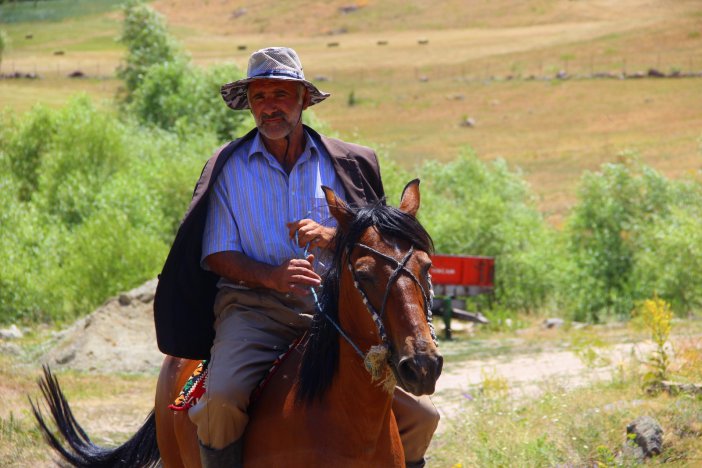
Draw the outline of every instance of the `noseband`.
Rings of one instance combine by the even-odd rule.
[[[372,305],[366,293],[361,286],[354,269],[352,268],[350,255],[351,249],[347,250],[348,267],[354,279],[354,285],[361,295],[362,299],[376,326],[383,344],[390,350],[391,346],[386,333],[382,320],[385,313],[385,309],[392,285],[396,282],[401,273],[408,275],[418,286],[421,290],[424,301],[423,306],[427,323],[429,327],[432,339],[436,345],[436,337],[434,328],[432,322],[431,304],[433,299],[433,291],[429,277],[429,290],[427,291],[418,279],[406,266],[407,263],[414,253],[414,246],[412,246],[405,256],[399,261],[396,259],[362,243],[356,243],[354,247],[359,247],[365,249],[373,254],[386,260],[395,267],[389,278],[380,308],[380,314]]]

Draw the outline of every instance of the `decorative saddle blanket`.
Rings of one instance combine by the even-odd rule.
[[[186,411],[197,403],[206,392],[207,386],[207,379],[209,374],[208,364],[209,360],[203,360],[198,365],[194,372],[186,382],[183,388],[178,396],[172,404],[168,406],[170,410],[179,411]],[[252,394],[250,404],[253,404],[275,374],[281,365],[295,348],[306,339],[307,333],[293,342],[286,351],[276,358],[271,367]]]

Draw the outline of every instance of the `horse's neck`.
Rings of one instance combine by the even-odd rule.
[[[362,439],[364,443],[371,444],[381,438],[381,434],[386,431],[392,414],[391,409],[393,395],[383,388],[382,383],[372,381],[370,374],[366,369],[362,358],[358,353],[344,338],[340,338],[339,349],[339,365],[337,373],[328,395],[329,401],[335,401],[340,407],[336,412],[339,417],[354,422],[348,427],[356,432],[356,437]],[[363,346],[362,351],[368,351]]]

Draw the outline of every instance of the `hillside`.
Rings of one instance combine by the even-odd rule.
[[[243,68],[251,51],[270,44],[286,44],[298,49],[309,75],[334,96],[314,111],[343,137],[381,147],[408,169],[426,159],[451,160],[465,147],[472,147],[482,159],[504,158],[522,170],[538,196],[541,209],[557,224],[574,200],[576,184],[583,170],[596,170],[601,163],[616,160],[621,151],[636,151],[645,162],[675,178],[699,168],[699,141],[702,116],[699,78],[661,79],[591,79],[592,74],[631,75],[654,68],[664,73],[702,71],[702,4],[693,0],[531,0],[517,3],[504,0],[389,1],[327,2],[300,0],[295,2],[206,0],[165,0],[152,3],[166,17],[172,31],[199,65],[234,61]],[[109,11],[64,21],[2,24],[13,42],[2,63],[2,71],[37,73],[43,80],[0,80],[0,103],[23,111],[37,101],[59,106],[72,93],[83,90],[102,99],[111,99],[119,83],[113,77],[123,52],[114,39],[119,34],[120,13]],[[80,80],[66,78],[77,69],[88,77]],[[474,127],[460,125],[471,117]],[[555,79],[559,72],[570,79]]]

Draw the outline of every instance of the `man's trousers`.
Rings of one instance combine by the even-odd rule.
[[[215,337],[211,352],[208,375],[207,392],[189,412],[190,419],[197,425],[198,438],[203,445],[216,449],[224,448],[241,437],[248,422],[247,410],[252,392],[268,371],[276,358],[287,350],[291,343],[309,329],[315,307],[311,296],[302,298],[269,290],[248,290],[222,287],[217,296],[214,307],[215,319]],[[439,420],[439,415],[428,396],[416,397],[396,387],[393,403],[393,407],[406,457],[410,461],[423,459]]]

